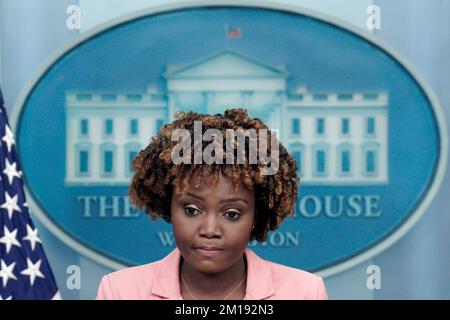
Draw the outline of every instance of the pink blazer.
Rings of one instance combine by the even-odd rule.
[[[176,248],[162,259],[158,261],[144,265],[126,268],[103,276],[98,291],[96,300],[112,300],[116,299],[137,300],[158,300],[162,299],[181,300],[179,277],[178,273],[181,255],[179,250]],[[323,300],[327,299],[327,292],[322,278],[311,273],[265,260],[256,255],[252,250],[246,247],[245,252],[247,260],[248,272],[246,286],[246,294],[243,300],[260,300],[264,299],[283,300],[319,299]]]

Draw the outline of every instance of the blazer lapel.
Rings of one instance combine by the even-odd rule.
[[[179,275],[179,267],[181,255],[177,247],[161,260],[157,262],[154,273],[153,278],[153,284],[151,290],[151,294],[158,296],[165,299],[176,300],[183,300],[180,292]]]
[[[253,251],[246,247],[245,251],[245,255],[247,260],[247,264],[248,272],[246,286],[246,294],[243,300],[260,300],[268,298],[274,294],[274,289],[271,270],[268,262],[256,255]]]

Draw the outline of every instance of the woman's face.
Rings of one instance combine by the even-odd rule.
[[[175,187],[171,201],[171,212],[175,241],[186,263],[199,272],[210,273],[218,273],[230,267],[241,258],[250,238],[255,212],[255,198],[254,191],[245,189],[244,185],[240,184],[236,192],[231,182],[227,177],[220,175],[216,186],[208,185],[197,189],[191,188],[181,195]],[[215,247],[219,250],[207,250]]]

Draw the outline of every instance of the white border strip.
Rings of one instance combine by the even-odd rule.
[[[207,0],[193,0],[188,2],[167,4],[123,16],[100,25],[78,36],[72,41],[59,49],[41,66],[33,77],[28,82],[22,90],[13,108],[11,118],[11,125],[14,133],[24,104],[30,92],[49,68],[66,53],[85,41],[110,28],[126,22],[152,14],[162,13],[178,9],[197,7],[209,7],[226,6],[249,7],[286,11],[311,17],[320,21],[332,24],[342,29],[349,31],[374,44],[389,54],[401,64],[413,77],[423,89],[433,108],[438,126],[441,147],[437,170],[430,188],[417,209],[400,228],[376,245],[360,254],[343,262],[317,272],[319,276],[326,277],[347,270],[371,258],[385,250],[406,234],[423,215],[437,193],[444,177],[448,158],[448,134],[444,112],[431,88],[405,58],[395,49],[373,34],[364,32],[360,29],[344,21],[307,9],[291,5],[257,0],[234,1],[230,0],[219,0],[212,3]],[[38,206],[28,191],[26,186],[24,186],[30,206],[43,225],[70,247],[85,256],[100,264],[117,270],[128,266],[103,256],[90,248],[79,243],[54,224]]]
[[[53,296],[51,300],[62,300],[62,298],[59,291],[58,290],[54,296]]]

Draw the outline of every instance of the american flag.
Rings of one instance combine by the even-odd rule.
[[[236,39],[241,37],[241,29],[239,28],[226,25],[225,24],[225,29],[226,37],[229,39]]]
[[[14,137],[9,125],[2,95],[0,90],[0,206],[0,300],[30,299],[56,299],[60,298],[58,290],[53,274],[46,258],[38,232],[31,219],[24,192],[21,167],[16,153]]]

